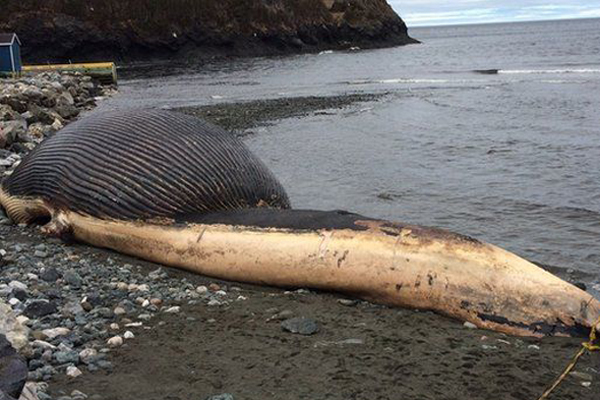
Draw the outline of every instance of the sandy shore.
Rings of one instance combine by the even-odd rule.
[[[395,309],[344,299],[336,294],[281,290],[214,280],[82,245],[67,245],[43,237],[33,228],[21,228],[0,224],[1,247],[8,251],[2,271],[12,268],[10,280],[35,268],[55,266],[63,277],[51,283],[30,283],[30,297],[45,296],[52,287],[63,285],[65,271],[82,267],[80,288],[65,288],[57,302],[83,298],[94,290],[103,300],[102,307],[114,310],[121,305],[125,312],[95,317],[94,309],[79,316],[96,328],[95,334],[72,345],[79,351],[85,347],[97,350],[103,362],[90,365],[79,360],[77,365],[83,374],[73,379],[65,375],[66,364],[55,365],[56,372],[47,377],[51,398],[76,399],[73,390],[81,391],[91,399],[205,399],[222,393],[225,399],[536,399],[564,368],[578,349],[582,340],[570,338],[517,338],[466,327],[460,322],[426,312]],[[357,102],[376,101],[377,95],[357,95],[353,97],[287,99],[203,107],[183,111],[207,118],[241,134],[281,118],[296,117],[343,107],[358,107]],[[597,399],[600,393],[600,356],[587,354],[551,399]],[[282,329],[282,322],[294,317],[308,317],[318,324],[318,331],[311,335],[293,334]],[[134,335],[120,346],[110,347],[105,341],[116,335],[123,337],[126,330]],[[58,326],[71,317],[62,315],[41,320],[45,326]],[[117,287],[120,283],[150,286],[147,294]],[[160,306],[149,309],[142,300],[161,298]],[[31,254],[40,243],[46,256],[40,259]],[[125,264],[126,274],[119,273]]]

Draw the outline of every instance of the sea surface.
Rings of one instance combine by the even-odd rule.
[[[103,103],[99,109],[135,107],[174,107],[282,97],[339,95],[347,93],[388,93],[381,101],[279,121],[244,138],[246,144],[268,164],[286,187],[295,208],[346,209],[371,216],[446,228],[486,240],[533,260],[584,273],[588,286],[600,291],[600,19],[422,28],[408,30],[423,44],[386,49],[346,51],[273,58],[244,59],[226,63],[189,61],[185,64],[140,64],[122,69],[121,94]]]

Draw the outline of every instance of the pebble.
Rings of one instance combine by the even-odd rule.
[[[66,375],[72,378],[75,378],[81,375],[82,375],[82,373],[77,367],[73,366],[69,366],[66,370]]]
[[[113,311],[114,314],[118,316],[126,314],[126,310],[122,307],[118,306],[119,307],[115,307],[115,309]]]
[[[224,296],[228,295],[227,294],[225,291],[221,290],[217,290],[215,293],[215,295]]]
[[[64,273],[63,278],[66,282],[74,288],[80,288],[82,284],[82,279],[80,275],[76,272],[71,270],[69,270]]]
[[[235,400],[233,395],[228,393],[223,393],[221,394],[213,395],[206,398],[206,400]]]
[[[211,299],[207,304],[209,306],[217,306],[221,305],[221,302],[215,299]]]
[[[170,307],[163,312],[167,313],[179,313],[180,311],[180,306],[173,306],[171,307]]]
[[[85,364],[89,364],[96,360],[97,358],[98,353],[95,349],[89,348],[87,348],[81,351],[80,350],[79,357],[80,361]]]
[[[30,318],[39,318],[57,312],[57,308],[55,304],[46,300],[34,300],[26,306],[24,310],[23,309],[23,314]]]
[[[477,326],[474,324],[468,321],[465,321],[463,325],[465,328],[470,329],[477,329]]]
[[[593,382],[587,381],[583,382],[581,382],[581,386],[588,388],[591,387],[592,383]]]
[[[71,398],[72,396],[73,400],[84,400],[88,398],[88,396],[84,393],[78,390],[73,390],[71,393]]]
[[[199,286],[195,289],[198,294],[203,295],[207,293],[208,292],[208,288],[206,286],[200,285],[202,286]]]
[[[115,323],[111,323],[109,326],[111,330],[119,330],[120,328],[119,324]]]
[[[10,288],[24,290],[25,292],[28,288],[29,287],[25,284],[21,282],[13,280],[8,285]]]
[[[286,331],[297,334],[306,335],[313,335],[319,331],[319,327],[317,323],[314,319],[303,317],[298,317],[294,318],[288,319],[281,323],[281,326],[284,331]]]
[[[46,267],[48,268],[44,268],[40,274],[40,278],[45,281],[50,282],[54,282],[58,280],[61,276],[61,275],[56,268],[50,267]]]
[[[338,303],[345,306],[354,306],[358,304],[358,301],[353,299],[338,299]]]
[[[65,364],[70,363],[77,364],[79,361],[79,355],[76,351],[70,350],[66,351],[59,351],[54,353],[53,356],[54,360],[59,364]]]
[[[146,292],[150,290],[148,285],[146,284],[142,284],[137,287],[137,291]]]
[[[211,283],[208,287],[209,290],[213,292],[219,291],[221,288],[218,284],[214,283]]]
[[[59,336],[63,336],[68,334],[72,331],[70,329],[62,327],[58,327],[56,328],[46,329],[42,331],[43,335],[47,338],[49,339],[53,339]]]
[[[130,331],[126,331],[123,335],[124,338],[127,339],[132,339],[136,336]]]
[[[526,346],[528,347],[528,349],[536,350],[540,350],[540,347],[536,345],[532,345],[534,344]]]
[[[115,336],[110,338],[107,340],[107,343],[109,347],[118,347],[122,345],[123,343],[123,338],[119,336]]]

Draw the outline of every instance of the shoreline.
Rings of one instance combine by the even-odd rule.
[[[44,299],[55,304],[57,311],[30,320],[31,335],[51,345],[31,346],[29,367],[40,374],[29,376],[49,382],[47,398],[79,399],[79,391],[96,400],[143,398],[205,398],[220,394],[232,394],[232,398],[355,399],[379,398],[436,399],[473,398],[536,399],[559,374],[579,348],[582,338],[518,338],[466,327],[462,323],[429,312],[395,309],[347,299],[331,293],[319,293],[302,289],[294,291],[215,280],[80,244],[68,245],[41,235],[35,227],[22,228],[5,224],[0,215],[0,235],[7,254],[2,257],[1,283],[17,280],[28,286],[17,306]],[[380,99],[379,95],[358,95],[267,100],[187,108],[186,112],[202,116],[242,135],[253,129],[286,118],[300,118],[315,112],[324,112]],[[585,355],[572,373],[553,396],[563,399],[595,399],[600,381],[599,355]],[[294,317],[308,317],[317,322],[320,331],[309,337],[283,331],[280,323]],[[67,328],[69,332],[50,339],[44,329]],[[83,374],[74,378],[65,375],[68,367],[73,365]],[[18,299],[12,290],[6,297]]]

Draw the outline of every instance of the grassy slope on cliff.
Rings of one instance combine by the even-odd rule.
[[[41,2],[35,0],[6,0],[5,11],[0,16],[0,30],[15,30],[24,42],[25,58],[41,60],[95,58],[109,55],[118,58],[140,58],[170,55],[200,48],[215,53],[237,55],[270,54],[294,51],[309,51],[324,48],[358,45],[365,47],[397,45],[411,42],[404,23],[384,0],[250,0],[244,1],[232,0],[48,0]]]

